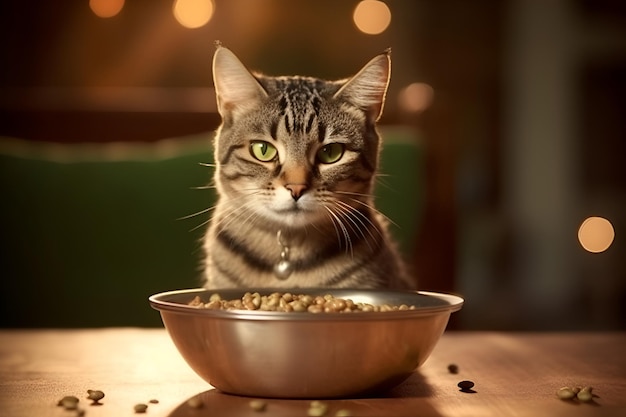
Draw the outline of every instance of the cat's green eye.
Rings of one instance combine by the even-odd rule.
[[[250,151],[251,155],[260,161],[264,162],[268,162],[274,160],[278,153],[276,148],[271,144],[265,141],[255,141],[250,143]]]
[[[336,162],[340,160],[344,153],[345,148],[344,144],[338,143],[331,143],[323,146],[317,153],[317,159],[322,163],[327,164],[331,164]]]

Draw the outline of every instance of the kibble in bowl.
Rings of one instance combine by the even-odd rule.
[[[269,289],[221,290],[192,289],[155,294],[149,298],[152,307],[159,310],[164,324],[174,343],[191,368],[214,387],[224,392],[255,397],[296,398],[322,398],[355,396],[388,389],[405,380],[427,359],[446,327],[451,313],[462,309],[463,299],[453,295],[426,292],[334,289],[299,289],[289,293]],[[271,305],[281,305],[280,299],[293,301],[302,297],[309,303],[306,309],[273,310]],[[324,307],[308,309],[312,305]],[[263,296],[267,305],[263,309]]]

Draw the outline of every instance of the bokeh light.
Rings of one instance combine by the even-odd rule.
[[[398,97],[398,104],[400,109],[405,112],[414,114],[423,112],[431,106],[434,96],[434,89],[429,85],[425,83],[416,82],[408,85],[400,90]]]
[[[594,253],[599,253],[608,249],[611,245],[614,239],[615,235],[614,229],[610,221],[601,217],[589,217],[583,221],[578,231],[578,239],[583,248],[588,251]]]
[[[176,19],[181,25],[187,28],[193,29],[201,27],[207,24],[210,20],[214,11],[214,5],[212,0],[175,0],[173,8],[173,12]]]
[[[93,13],[102,18],[109,18],[117,15],[122,9],[124,5],[125,0],[90,0],[89,5]]]
[[[364,0],[358,3],[354,11],[353,18],[354,22],[358,29],[364,33],[372,35],[380,34],[387,29],[391,21],[391,13],[389,8],[384,2],[376,0]]]

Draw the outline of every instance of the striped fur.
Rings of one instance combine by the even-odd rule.
[[[381,113],[389,80],[390,60],[388,52],[375,57],[350,79],[330,82],[308,77],[269,77],[250,73],[229,49],[218,46],[212,64],[219,111],[223,122],[215,137],[215,155],[216,169],[214,181],[219,196],[205,240],[205,284],[206,288],[255,287],[295,288],[300,287],[402,288],[413,287],[405,275],[400,257],[389,237],[385,218],[375,210],[372,192],[377,171],[380,140],[375,125]],[[285,245],[294,272],[286,279],[280,279],[273,273]],[[278,150],[274,158],[264,162],[255,157],[251,147],[256,140]],[[328,149],[343,149],[340,159],[331,163],[317,155],[321,148]],[[278,230],[282,236],[282,247],[277,241]]]

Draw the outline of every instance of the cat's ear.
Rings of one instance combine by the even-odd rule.
[[[334,96],[336,98],[341,98],[349,102],[366,111],[367,115],[374,120],[378,120],[382,114],[386,94],[389,83],[391,70],[391,62],[390,53],[390,49],[372,59],[355,75],[344,84]]]
[[[229,49],[218,45],[213,58],[213,76],[216,93],[218,111],[223,117],[236,114],[258,106],[267,95],[265,91],[258,81]]]

